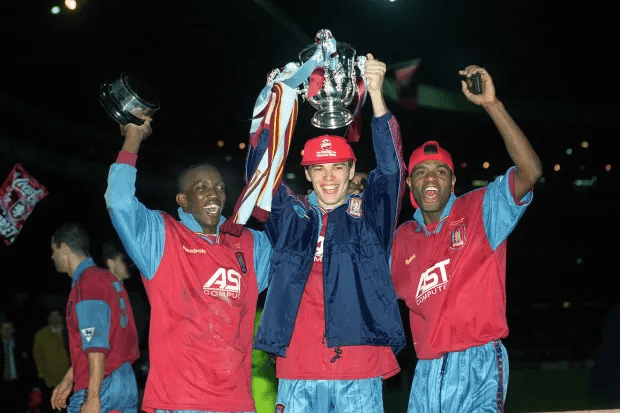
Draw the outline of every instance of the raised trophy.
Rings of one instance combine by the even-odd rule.
[[[310,78],[303,83],[300,93],[303,98],[309,101],[312,106],[318,110],[311,119],[312,125],[319,128],[328,129],[334,129],[347,126],[353,122],[355,116],[347,109],[357,95],[358,102],[363,102],[364,96],[361,97],[363,85],[362,77],[365,71],[366,57],[362,56],[356,57],[356,51],[348,44],[334,41],[330,30],[324,29],[318,32],[315,38],[316,42],[303,49],[299,54],[299,58],[302,64],[315,56],[318,48],[322,49],[323,64],[315,70]],[[359,72],[359,77],[356,72],[356,66]]]
[[[138,115],[144,115],[152,117],[159,108],[160,104],[158,99],[155,94],[151,91],[142,79],[126,73],[123,73],[116,81],[102,85],[100,89],[99,100],[102,106],[111,117],[121,125],[125,125],[131,123],[141,126],[144,122]]]

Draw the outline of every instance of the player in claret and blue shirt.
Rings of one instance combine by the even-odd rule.
[[[97,413],[115,410],[124,413],[137,413],[138,391],[134,374],[131,364],[139,358],[138,340],[136,327],[127,293],[122,284],[110,271],[97,267],[89,254],[90,241],[87,233],[81,225],[71,222],[63,225],[54,232],[51,243],[52,259],[58,272],[67,274],[73,281],[66,308],[66,322],[69,339],[71,366],[62,381],[57,385],[52,394],[51,404],[54,409],[67,408],[69,413]],[[73,387],[74,393],[67,407],[66,400]]]
[[[140,271],[151,306],[149,341],[149,370],[142,407],[147,412],[255,412],[251,389],[251,353],[257,298],[260,291],[266,288],[271,247],[264,233],[244,229],[239,237],[220,233],[219,228],[224,219],[221,215],[226,198],[225,183],[218,169],[208,164],[193,166],[185,170],[179,178],[179,191],[176,197],[180,222],[165,213],[148,209],[135,198],[136,164],[139,145],[151,132],[150,119],[146,118],[143,126],[129,124],[120,128],[125,140],[116,162],[110,169],[107,191],[105,197],[112,222],[127,252]]]
[[[469,66],[459,73],[468,78],[478,72],[482,77],[483,94],[473,95],[463,80],[462,89],[468,100],[484,108],[498,128],[514,166],[488,186],[457,197],[453,193],[455,181],[453,162],[449,153],[433,141],[427,142],[413,152],[409,161],[407,183],[410,189],[410,199],[415,208],[414,219],[399,226],[392,244],[392,277],[398,296],[405,301],[410,311],[410,322],[414,345],[418,359],[409,401],[408,413],[503,411],[508,379],[508,357],[501,340],[507,336],[505,276],[506,272],[506,240],[532,199],[532,188],[542,173],[540,160],[525,136],[496,97],[493,82],[486,70],[477,66]]]

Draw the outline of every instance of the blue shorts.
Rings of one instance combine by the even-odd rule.
[[[508,384],[508,359],[506,350],[500,340],[495,340],[484,345],[470,348],[459,352],[451,352],[438,359],[428,360],[419,360],[415,370],[408,406],[408,413],[469,412],[473,413],[490,412],[503,412],[504,403]]]
[[[155,413],[223,413],[225,412],[212,412],[193,410],[165,410],[157,409],[156,408]],[[244,412],[247,413],[256,413],[254,412]],[[231,412],[227,412],[225,413],[230,413]]]
[[[352,380],[297,380],[279,379],[275,413],[383,413],[382,377],[368,379]]]
[[[138,395],[138,391],[134,372],[130,363],[125,363],[103,380],[100,392],[101,411],[106,412],[113,410],[117,410],[123,413],[137,413]],[[80,408],[84,401],[86,393],[86,389],[81,389],[73,395],[67,408],[67,413],[79,413]]]

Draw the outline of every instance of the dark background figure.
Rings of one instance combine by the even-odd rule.
[[[603,401],[609,404],[609,408],[620,408],[620,303],[616,302],[609,311],[605,320],[602,333],[602,341],[598,351],[591,377],[590,384],[590,395]]]
[[[150,310],[144,286],[139,278],[139,272],[134,264],[126,253],[120,241],[117,237],[111,237],[104,242],[102,249],[102,262],[123,284],[128,294],[134,314],[138,335],[139,345],[141,351],[146,348],[145,333],[150,315]]]
[[[0,410],[7,412],[21,412],[25,411],[29,393],[33,387],[34,381],[33,366],[32,361],[29,356],[30,352],[25,338],[16,330],[12,321],[5,316],[0,322]]]
[[[64,321],[63,311],[56,309],[52,309],[49,313],[48,320],[48,324],[42,328],[35,334],[33,346],[33,358],[39,378],[39,383],[38,387],[41,391],[42,397],[42,402],[39,408],[40,413],[53,412],[50,402],[53,390],[62,380],[70,366],[70,362],[68,346],[68,339]]]
[[[140,358],[132,365],[138,386],[139,392],[139,399],[138,406],[140,406],[148,372],[148,343],[146,339],[150,316],[150,307],[143,283],[141,282],[139,271],[133,262],[126,253],[118,237],[114,236],[107,239],[104,243],[102,249],[102,262],[123,284],[128,294],[133,313],[138,335],[138,342],[140,350]]]

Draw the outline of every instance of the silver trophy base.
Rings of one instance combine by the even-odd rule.
[[[341,110],[323,111],[319,111],[312,117],[311,121],[312,125],[318,128],[327,129],[336,129],[347,126],[353,122],[353,115],[346,109],[339,109]]]

